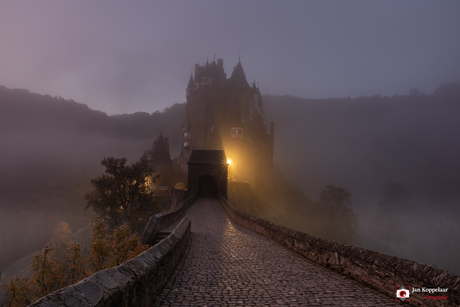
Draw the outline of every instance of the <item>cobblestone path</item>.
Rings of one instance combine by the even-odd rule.
[[[154,306],[354,306],[400,306],[392,298],[379,293],[358,283],[319,266],[299,256],[275,242],[231,222],[219,202],[211,199],[202,199],[194,203],[187,212],[192,221],[192,237],[186,253],[172,276],[161,293],[154,302]]]

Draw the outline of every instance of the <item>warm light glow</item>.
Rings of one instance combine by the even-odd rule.
[[[232,159],[230,158],[227,159],[227,164],[230,165],[232,164]]]

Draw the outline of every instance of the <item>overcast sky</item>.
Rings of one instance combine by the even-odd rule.
[[[161,110],[177,102],[185,102],[185,88],[195,63],[203,64],[216,56],[224,59],[224,67],[228,76],[238,61],[239,54],[249,82],[256,79],[263,94],[292,95],[307,98],[405,94],[413,87],[430,94],[442,82],[460,81],[460,1],[271,1],[267,0],[255,1],[146,1],[84,0],[74,1],[52,0],[28,1],[4,0],[0,2],[0,84],[12,88],[25,88],[31,91],[74,100],[111,114]]]

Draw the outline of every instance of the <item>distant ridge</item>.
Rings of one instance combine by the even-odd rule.
[[[109,116],[103,112],[90,109],[87,105],[70,100],[66,100],[61,97],[55,97],[30,92],[24,89],[9,89],[4,86],[0,86],[0,131],[26,131],[30,129],[34,131],[51,131],[65,133],[75,133],[98,134],[115,137],[148,138],[153,139],[160,131],[171,132],[178,130],[173,123],[183,120],[183,106],[177,104],[163,111],[150,114],[143,112]]]

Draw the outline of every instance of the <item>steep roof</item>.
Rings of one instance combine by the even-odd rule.
[[[164,137],[163,136],[161,132],[160,134],[154,142],[154,143],[151,154],[151,161],[153,164],[164,163],[170,163],[171,161],[169,149],[169,139]]]
[[[245,75],[241,62],[239,61],[237,65],[235,67],[229,80],[229,85],[231,88],[240,89],[249,89],[250,87]]]

